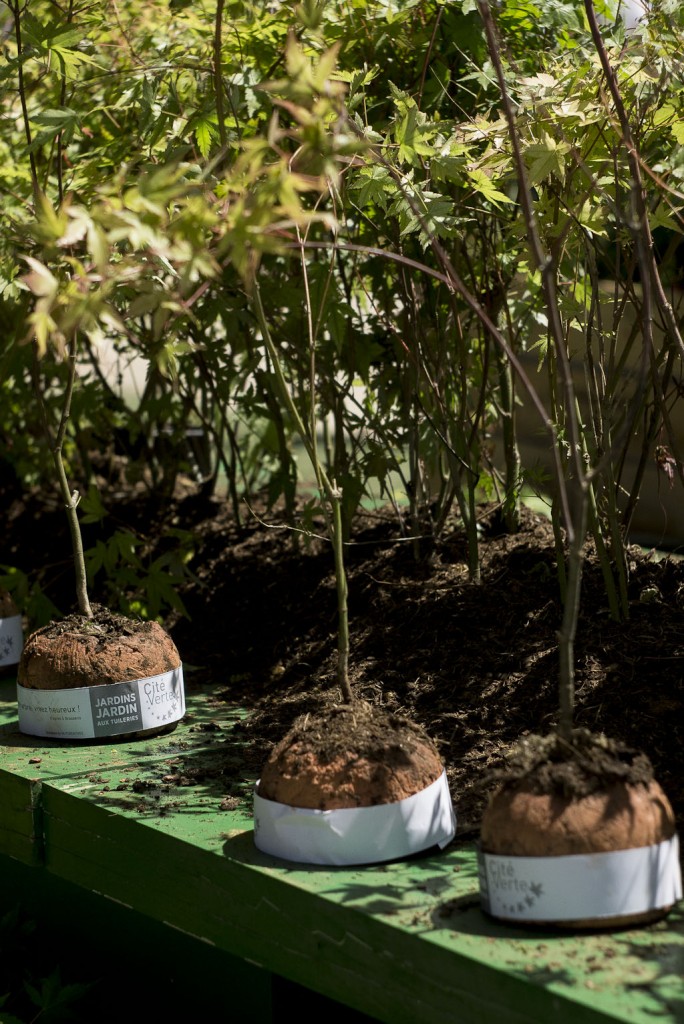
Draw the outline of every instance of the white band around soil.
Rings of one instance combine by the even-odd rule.
[[[296,808],[259,797],[255,787],[254,808],[254,837],[257,848],[266,853],[296,862],[326,865],[345,865],[374,863],[401,858],[434,846],[444,847],[455,835],[456,821],[445,772],[436,781],[417,794],[397,802],[368,807],[327,810]]]
[[[22,732],[31,735],[50,738],[81,739],[103,738],[153,728],[160,728],[180,720],[185,712],[182,664],[175,669],[155,676],[124,682],[58,690],[43,690],[27,688],[17,684],[19,727]]]
[[[14,665],[19,662],[23,645],[22,621],[21,616],[18,614],[0,619],[0,667]]]
[[[483,909],[495,917],[531,922],[557,922],[629,916],[674,905],[682,896],[682,883],[679,856],[678,837],[646,847],[592,854],[542,857],[502,856],[479,852],[480,893]]]

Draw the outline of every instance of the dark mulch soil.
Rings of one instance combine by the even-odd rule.
[[[501,769],[512,744],[531,732],[547,733],[556,722],[557,632],[561,617],[552,533],[546,519],[527,511],[519,534],[501,534],[495,516],[482,512],[481,582],[470,581],[465,561],[465,542],[455,523],[445,532],[429,563],[419,560],[392,513],[369,515],[356,524],[348,550],[352,681],[359,697],[420,723],[439,746],[457,805],[460,833],[476,830],[493,772]],[[153,541],[163,524],[194,531],[198,551],[190,566],[196,578],[182,588],[189,619],[174,615],[167,624],[185,662],[198,668],[186,676],[189,686],[209,683],[220,697],[252,711],[244,730],[256,771],[296,717],[338,700],[335,673],[336,595],[329,544],[285,530],[276,513],[244,514],[245,526],[239,527],[223,503],[190,496],[157,508],[139,496],[119,501],[103,524],[86,529],[86,545],[125,523]],[[654,557],[630,548],[630,621],[620,624],[610,619],[600,570],[590,556],[586,568],[577,644],[577,726],[604,732],[648,755],[681,820],[684,812],[684,562]],[[6,496],[6,531],[0,562],[39,572],[43,586],[64,613],[72,610],[70,561],[55,552],[68,550],[63,512],[40,497]]]

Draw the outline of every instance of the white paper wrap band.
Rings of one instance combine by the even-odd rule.
[[[679,856],[678,837],[650,846],[604,853],[545,857],[509,857],[479,852],[480,893],[483,909],[495,917],[531,922],[538,921],[556,922],[629,916],[673,905],[682,897],[682,883]]]
[[[22,623],[21,616],[17,614],[0,619],[0,668],[17,664],[20,659],[23,643]]]
[[[417,794],[397,802],[368,807],[327,810],[296,808],[259,797],[255,786],[254,809],[254,837],[257,848],[266,853],[297,862],[325,865],[345,865],[374,863],[401,858],[434,846],[444,847],[453,837],[457,825],[445,772],[436,781]]]
[[[19,727],[25,734],[51,738],[80,739],[103,738],[153,728],[161,728],[181,719],[185,712],[182,665],[163,674],[125,682],[69,689],[45,690],[26,688],[17,684]]]

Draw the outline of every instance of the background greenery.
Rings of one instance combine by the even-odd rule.
[[[64,449],[84,522],[102,523],[102,534],[85,554],[90,575],[124,611],[156,617],[182,605],[176,592],[193,551],[192,536],[176,531],[162,556],[151,556],[141,535],[111,523],[111,506],[122,483],[166,498],[189,475],[205,495],[224,495],[239,519],[248,513],[241,499],[261,489],[305,530],[329,504],[320,471],[339,493],[344,537],[359,507],[390,501],[425,558],[454,509],[468,532],[470,574],[478,576],[477,501],[499,502],[503,528],[514,530],[522,489],[541,489],[548,496],[561,550],[563,519],[551,487],[552,457],[526,458],[516,421],[567,448],[556,468],[572,478],[568,399],[561,387],[542,274],[531,252],[511,140],[478,6],[473,0],[335,0],[294,3],[3,0],[0,161],[0,452],[3,473],[26,489],[50,487],[51,467],[36,392],[43,393],[56,422],[73,343],[79,372]],[[593,468],[589,527],[601,556],[613,616],[627,615],[625,533],[648,466],[658,466],[667,487],[682,465],[672,418],[683,346],[670,306],[676,306],[683,189],[682,16],[677,3],[659,0],[637,30],[628,33],[610,5],[596,4],[633,139],[629,145],[581,4],[504,1],[495,7],[501,54],[537,225],[558,291],[564,343],[576,371],[581,458]],[[55,611],[18,566],[5,566],[3,579],[37,623]],[[518,361],[545,401],[540,418],[511,363]],[[659,295],[642,239],[653,242],[664,293]],[[301,427],[321,466],[300,456]],[[304,480],[311,500],[294,510]],[[635,188],[643,200],[647,224],[639,222]],[[643,331],[652,318],[658,328],[652,344]],[[300,419],[283,400],[284,383]],[[635,186],[632,153],[643,173]]]

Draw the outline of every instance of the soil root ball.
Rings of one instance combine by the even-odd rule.
[[[35,631],[26,641],[18,669],[18,681],[24,688],[53,690],[110,684],[151,677],[177,668],[180,664],[180,656],[170,637],[156,621],[138,621],[95,607],[92,620],[80,615],[73,615]]]
[[[541,794],[528,791],[503,789],[494,795],[483,819],[481,839],[483,851],[514,856],[558,856],[616,851],[654,845],[672,838],[675,831],[674,816],[668,800],[657,782],[651,781],[648,785],[612,782],[604,792],[596,792],[580,798],[569,798],[553,794]]]
[[[315,715],[302,716],[272,752],[263,769],[259,786],[259,796],[290,806],[324,810],[373,806],[400,801],[423,790],[441,777],[443,766],[436,747],[417,725],[402,717],[386,713],[364,702],[356,702],[351,705],[332,706]]]
[[[504,857],[556,858],[575,855],[602,854],[654,846],[671,840],[675,834],[675,818],[669,801],[654,778],[650,763],[646,757],[604,737],[577,730],[570,745],[557,736],[528,738],[512,756],[510,773],[490,799],[482,821],[481,848],[483,853]],[[614,917],[581,918],[561,921],[532,919],[534,923],[576,928],[601,928],[646,923],[665,916],[670,906]]]
[[[670,804],[653,776],[653,769],[647,757],[618,742],[577,728],[568,742],[558,735],[526,737],[511,754],[509,766],[483,817],[481,843],[487,852],[503,852],[515,856],[540,856],[602,852],[651,845],[671,838],[675,831],[675,819]]]

